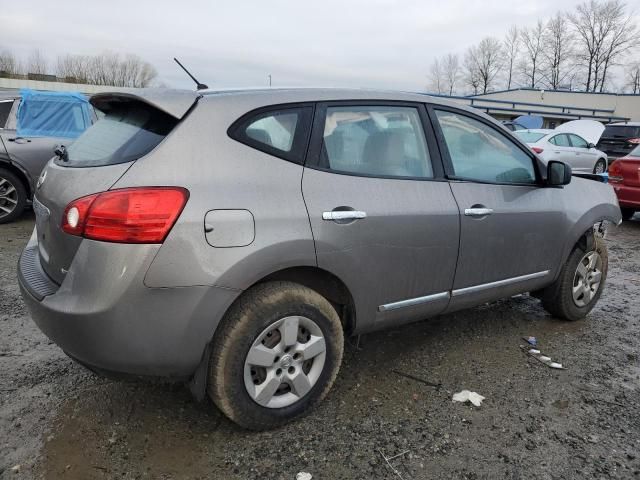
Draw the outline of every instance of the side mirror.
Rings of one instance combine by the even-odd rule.
[[[572,171],[569,165],[559,161],[552,160],[548,162],[547,169],[547,184],[551,186],[560,186],[570,184],[572,176]]]
[[[596,148],[596,145],[592,143],[588,143],[588,147],[589,149]]]

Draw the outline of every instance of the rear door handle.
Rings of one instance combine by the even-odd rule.
[[[363,211],[351,210],[337,211],[333,211],[327,211],[323,212],[322,216],[323,220],[330,221],[351,220],[364,219],[368,215]]]
[[[475,207],[477,208],[467,208],[464,212],[465,216],[477,217],[481,217],[485,216],[490,215],[493,213],[493,209],[489,208],[479,208]]]

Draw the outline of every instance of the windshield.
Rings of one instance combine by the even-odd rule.
[[[640,127],[636,126],[627,126],[621,125],[619,126],[606,126],[602,137],[615,138],[631,138],[640,137]]]
[[[56,161],[59,165],[73,167],[89,167],[111,165],[135,160],[145,155],[158,145],[166,135],[170,132],[177,122],[175,118],[142,102],[134,100],[114,101],[99,106],[104,115],[72,144],[68,148],[68,162]]]
[[[535,143],[546,135],[546,133],[531,132],[525,131],[515,131],[514,134],[519,138],[526,143]]]

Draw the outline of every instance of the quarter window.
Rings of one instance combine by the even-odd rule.
[[[537,180],[532,159],[513,142],[493,128],[479,121],[467,116],[448,111],[436,110],[436,115],[443,134],[452,165],[453,172],[456,177],[484,182],[497,183],[533,184]]]
[[[299,163],[303,163],[312,115],[312,106],[275,108],[250,114],[242,118],[230,128],[229,135],[233,138],[252,147],[270,154],[276,156]]]
[[[327,108],[322,142],[320,166],[336,171],[366,175],[388,177],[406,177],[433,178],[433,172],[423,128],[418,111],[415,107],[375,106],[335,106]]]

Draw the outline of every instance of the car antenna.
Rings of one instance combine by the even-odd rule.
[[[196,84],[196,90],[200,91],[198,90],[208,89],[209,87],[205,84],[200,83],[181,63],[178,59],[174,57],[174,60],[187,74]]]

